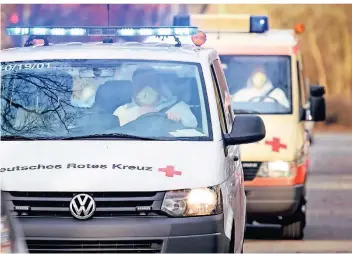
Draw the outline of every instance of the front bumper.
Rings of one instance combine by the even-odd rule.
[[[173,253],[212,253],[227,252],[230,240],[224,235],[224,218],[222,213],[221,215],[189,218],[143,217],[94,218],[86,221],[81,221],[71,218],[20,218],[26,236],[29,252],[37,252],[35,251],[55,253],[62,252],[81,251],[85,253],[114,252],[141,252],[148,253],[152,252]]]
[[[250,216],[255,215],[284,216],[288,216],[294,213],[297,209],[301,200],[301,197],[304,196],[304,185],[294,185],[296,186],[273,187],[269,187],[265,186],[261,187],[246,187],[245,189],[247,201],[247,214]]]

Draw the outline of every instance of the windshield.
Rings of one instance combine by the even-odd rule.
[[[108,60],[54,60],[46,61],[5,62],[1,64],[1,138],[13,136],[17,139],[24,137],[32,139],[73,139],[77,137],[93,135],[122,134],[139,137],[147,137],[161,139],[209,140],[211,128],[209,122],[209,112],[202,73],[200,65],[195,63],[156,61]]]
[[[232,107],[236,113],[278,114],[288,114],[292,113],[291,92],[291,81],[290,56],[260,56],[220,55],[232,100]]]

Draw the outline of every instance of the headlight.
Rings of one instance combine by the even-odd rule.
[[[161,210],[169,215],[176,217],[201,216],[219,214],[223,212],[220,191],[220,186],[215,187],[203,188],[183,190],[169,191],[165,194]]]
[[[6,216],[2,216],[1,219],[1,226],[0,230],[1,234],[1,246],[0,253],[11,253],[11,244],[10,237],[9,224]]]
[[[257,177],[269,177],[273,178],[288,177],[294,176],[296,172],[295,163],[291,162],[279,161],[273,161],[271,162],[263,162],[261,165],[257,174]]]

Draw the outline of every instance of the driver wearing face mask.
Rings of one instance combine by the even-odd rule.
[[[137,71],[133,78],[133,95],[132,102],[119,107],[115,110],[114,115],[118,117],[121,126],[135,120],[141,116],[148,113],[159,112],[165,113],[168,119],[179,122],[186,128],[194,128],[198,125],[197,120],[187,104],[182,101],[178,102],[176,97],[172,95],[170,89],[161,83],[157,73],[153,68],[142,68]]]
[[[280,103],[283,107],[290,108],[289,102],[283,90],[278,87],[274,87],[273,85],[266,75],[265,71],[260,68],[254,71],[250,76],[247,82],[246,87],[240,90],[232,96],[232,101],[237,102],[246,102],[251,101],[256,102],[260,101],[269,102],[276,102]]]

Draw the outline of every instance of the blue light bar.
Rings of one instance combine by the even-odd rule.
[[[197,33],[198,29],[197,27],[183,26],[171,26],[169,27],[10,27],[6,28],[7,34],[11,36],[36,35],[49,36],[122,36],[120,37],[129,36],[190,36]]]
[[[269,30],[268,17],[266,16],[250,16],[250,32],[253,33],[263,33]]]
[[[198,27],[202,30],[216,32],[228,32],[232,29],[234,33],[235,32],[263,33],[269,30],[268,16],[262,15],[249,15],[213,14],[196,14],[194,15],[175,15],[173,18],[173,26],[179,26],[188,27],[194,25]]]

